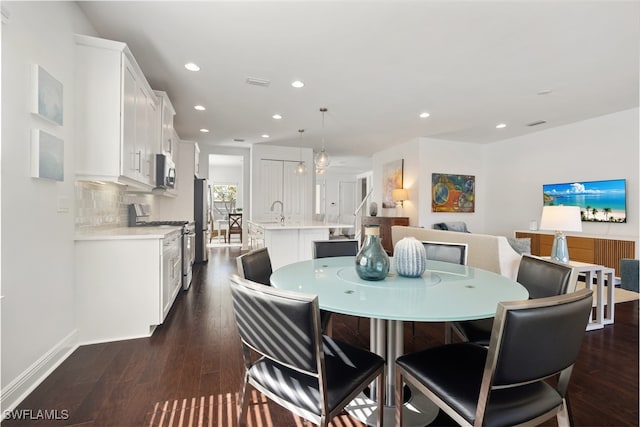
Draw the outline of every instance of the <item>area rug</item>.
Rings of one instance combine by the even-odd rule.
[[[635,292],[615,287],[614,290],[614,299],[615,303],[620,303],[632,301],[640,299],[640,294]],[[605,305],[609,304],[608,303],[608,290],[606,285],[603,290],[605,301]],[[576,290],[584,289],[585,285],[584,282],[577,282]],[[595,293],[593,294],[594,300],[593,306],[595,307]]]

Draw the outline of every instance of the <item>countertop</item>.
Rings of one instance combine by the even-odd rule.
[[[100,240],[121,240],[144,239],[163,239],[171,234],[175,232],[180,233],[182,228],[181,226],[143,226],[141,227],[128,227],[106,228],[97,228],[79,231],[75,232],[74,241]]]
[[[322,221],[285,221],[283,225],[277,221],[264,222],[260,221],[249,221],[249,222],[266,230],[275,230],[273,231],[281,230],[304,229],[317,229],[340,228],[353,228],[353,224],[330,223],[326,223]]]

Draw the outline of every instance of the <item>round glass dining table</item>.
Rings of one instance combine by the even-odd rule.
[[[410,278],[397,275],[391,258],[391,269],[386,278],[380,281],[368,281],[360,279],[355,270],[355,256],[324,258],[302,261],[286,265],[274,271],[271,277],[271,284],[277,288],[317,295],[320,308],[337,313],[371,318],[370,342],[372,351],[387,359],[386,407],[395,406],[395,359],[403,353],[403,321],[438,322],[459,321],[494,317],[498,301],[526,300],[529,294],[524,287],[511,279],[482,269],[439,261],[427,261],[427,269],[420,277]],[[417,400],[411,403],[419,415],[414,417],[410,412],[405,419],[405,425],[426,425],[437,415],[437,409],[420,408],[422,404]],[[372,418],[370,413],[358,418]]]

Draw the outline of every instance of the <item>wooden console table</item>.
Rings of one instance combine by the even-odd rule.
[[[567,243],[569,251],[569,257],[573,261],[604,266],[615,270],[615,275],[620,277],[620,259],[625,258],[636,258],[636,254],[635,241],[631,240],[613,239],[595,237],[567,236]],[[532,255],[546,257],[550,256],[552,246],[554,238],[554,233],[537,231],[515,231],[515,237],[520,238],[531,238],[531,251]]]
[[[363,228],[361,234],[362,238],[364,238],[364,226],[369,225],[380,225],[380,239],[383,247],[389,255],[393,255],[393,246],[391,232],[391,227],[395,225],[402,226],[409,226],[409,217],[389,217],[365,216],[362,220],[362,224]]]

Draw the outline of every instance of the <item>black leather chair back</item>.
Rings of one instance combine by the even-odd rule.
[[[448,262],[462,265],[466,265],[467,261],[467,251],[468,245],[460,243],[439,242],[429,241],[422,241],[426,251],[426,259],[430,260]]]
[[[248,280],[265,285],[270,286],[270,277],[272,273],[272,266],[269,254],[267,248],[261,248],[250,251],[238,257],[237,258],[237,268],[240,276]]]
[[[567,292],[571,281],[572,269],[570,266],[539,258],[523,255],[519,267],[516,281],[524,286],[528,290],[530,299],[548,297],[563,294]]]
[[[495,362],[492,386],[512,385],[541,379],[560,372],[573,364],[578,355],[592,306],[592,290],[585,289],[574,293],[521,302],[499,303],[490,344],[487,363]]]
[[[322,241],[313,241],[313,258],[339,257],[340,256],[353,256],[357,255],[359,249],[357,240],[324,240]]]
[[[242,341],[248,346],[259,353],[280,364],[313,373],[318,372],[317,357],[321,342],[319,310],[317,296],[292,293],[235,278],[231,278],[231,290],[235,317]]]

